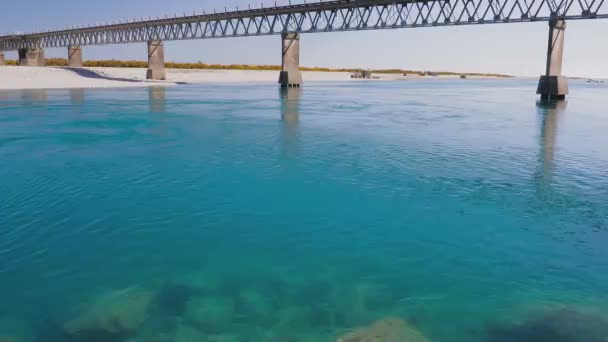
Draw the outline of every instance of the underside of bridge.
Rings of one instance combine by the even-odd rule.
[[[565,20],[553,20],[549,22],[549,34],[548,41],[547,58],[545,75],[541,75],[536,93],[540,95],[542,100],[563,100],[568,93],[568,78],[562,75],[562,65],[564,45],[564,37],[566,26]]]
[[[23,48],[18,50],[18,65],[23,66],[45,66],[45,61],[44,50],[41,48]]]
[[[299,45],[300,37],[298,33],[289,32],[291,33],[282,33],[282,64],[279,79],[279,84],[283,87],[298,87],[303,83],[300,68],[300,49]]]

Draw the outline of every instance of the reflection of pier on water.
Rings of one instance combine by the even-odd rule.
[[[0,107],[4,107],[8,105],[6,102],[9,100],[9,93],[6,91],[1,91],[0,89]]]
[[[283,154],[288,156],[296,154],[298,145],[299,127],[300,99],[302,91],[301,88],[295,87],[288,87],[284,88],[280,88],[281,112],[281,118],[282,122],[281,129],[281,135],[282,145],[284,148]]]
[[[149,98],[150,112],[157,113],[162,113],[166,112],[166,87],[148,87]]]
[[[25,104],[30,105],[45,103],[48,101],[48,90],[46,89],[30,89],[26,90],[22,90],[22,99]]]
[[[81,88],[75,88],[69,90],[70,96],[70,100],[72,105],[80,105],[84,104],[85,96],[85,90]]]
[[[160,86],[153,86],[148,88],[149,109],[150,113],[166,113],[166,104],[167,88]],[[150,127],[149,133],[159,137],[165,137],[169,134],[168,129],[165,121],[167,116],[163,115],[148,115]]]
[[[30,107],[31,113],[37,115],[44,114],[48,114],[48,90],[44,89],[30,89],[21,91],[21,105],[25,106]]]
[[[548,102],[542,101],[537,103],[537,110],[540,122],[540,130],[539,143],[540,147],[539,158],[539,166],[538,175],[542,184],[545,186],[549,186],[552,182],[555,158],[555,148],[558,130],[558,125],[560,118],[567,106],[567,101],[562,101]]]
[[[300,104],[301,88],[280,88],[282,120],[286,122],[297,122],[299,119],[299,108]]]

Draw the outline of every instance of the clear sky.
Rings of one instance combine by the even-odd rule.
[[[544,70],[548,28],[548,23],[474,25],[470,26],[368,31],[364,32],[320,33],[303,35],[301,39],[301,66],[336,67],[395,68],[429,70],[445,70],[461,72],[492,72],[526,76],[539,76]],[[7,2],[0,13],[0,33],[28,31],[104,21],[197,11],[248,6],[250,2],[257,7],[261,0],[107,0],[99,1],[75,0],[29,0]],[[166,42],[166,61],[187,62],[257,64],[280,64],[280,36]],[[604,35],[608,28],[608,20],[569,21],[565,40],[564,73],[569,76],[608,77],[608,47]],[[134,44],[84,47],[85,59],[130,59],[145,60],[147,56],[145,43]],[[65,57],[68,53],[63,49],[49,49],[46,55],[50,57]],[[277,4],[287,4],[289,0],[277,0]],[[7,57],[15,59],[15,53],[7,53]],[[268,6],[275,1],[262,0]]]

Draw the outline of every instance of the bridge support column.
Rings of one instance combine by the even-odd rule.
[[[147,79],[154,80],[165,80],[166,76],[164,60],[164,43],[159,40],[152,40],[148,42],[148,62]]]
[[[564,36],[566,25],[565,20],[551,20],[549,23],[549,33],[547,57],[546,71],[545,75],[541,76],[539,82],[537,90],[537,94],[541,95],[541,99],[545,100],[554,99],[562,100],[568,93],[568,82],[567,77],[562,76],[562,64],[564,44]]]
[[[35,66],[40,67],[45,65],[45,61],[44,50],[41,48],[24,48],[18,50],[18,65],[23,66]]]
[[[0,66],[2,66],[6,64],[5,60],[5,56],[3,51],[0,51]]]
[[[73,68],[79,68],[83,67],[83,59],[82,50],[81,46],[77,45],[78,46],[69,46],[68,49],[68,67]]]
[[[280,72],[279,83],[282,87],[299,87],[302,83],[302,75],[301,75],[299,59],[300,52],[299,42],[300,38],[298,33],[282,33],[282,67]]]

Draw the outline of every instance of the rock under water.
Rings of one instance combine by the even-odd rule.
[[[0,318],[0,342],[28,342],[32,340],[30,328],[25,322],[16,319],[5,317],[7,318]]]
[[[267,326],[272,324],[274,317],[273,317],[275,310],[270,299],[266,297],[261,293],[252,289],[242,291],[235,300],[235,319],[244,322],[255,322],[255,325],[260,326]]]
[[[37,328],[35,337],[33,341],[36,342],[126,342],[129,335],[113,333],[102,331],[82,331],[74,333],[68,333],[62,325],[58,325],[54,323],[48,323]]]
[[[428,342],[428,339],[420,332],[414,328],[407,322],[399,318],[385,318],[368,326],[359,328],[337,339],[337,342]]]
[[[604,342],[608,341],[608,317],[595,312],[573,308],[562,308],[554,310],[533,314],[522,322],[516,323],[500,323],[492,326],[488,329],[487,336],[487,342],[600,342]]]
[[[191,287],[179,284],[169,283],[160,289],[155,299],[155,304],[159,307],[161,311],[174,316],[179,316],[184,314],[187,304],[191,297],[194,296],[200,292]]]
[[[65,323],[64,330],[67,335],[74,336],[88,336],[88,340],[94,341],[99,340],[104,336],[112,341],[118,339],[109,337],[122,337],[127,336],[135,332],[145,321],[148,317],[151,304],[154,296],[152,292],[137,288],[130,288],[125,290],[109,292],[93,299],[82,311],[76,318]]]
[[[185,321],[194,326],[199,328],[207,334],[213,334],[224,333],[228,331],[232,322],[234,314],[234,301],[229,297],[219,297],[195,297],[190,300],[187,305],[184,317]]]

